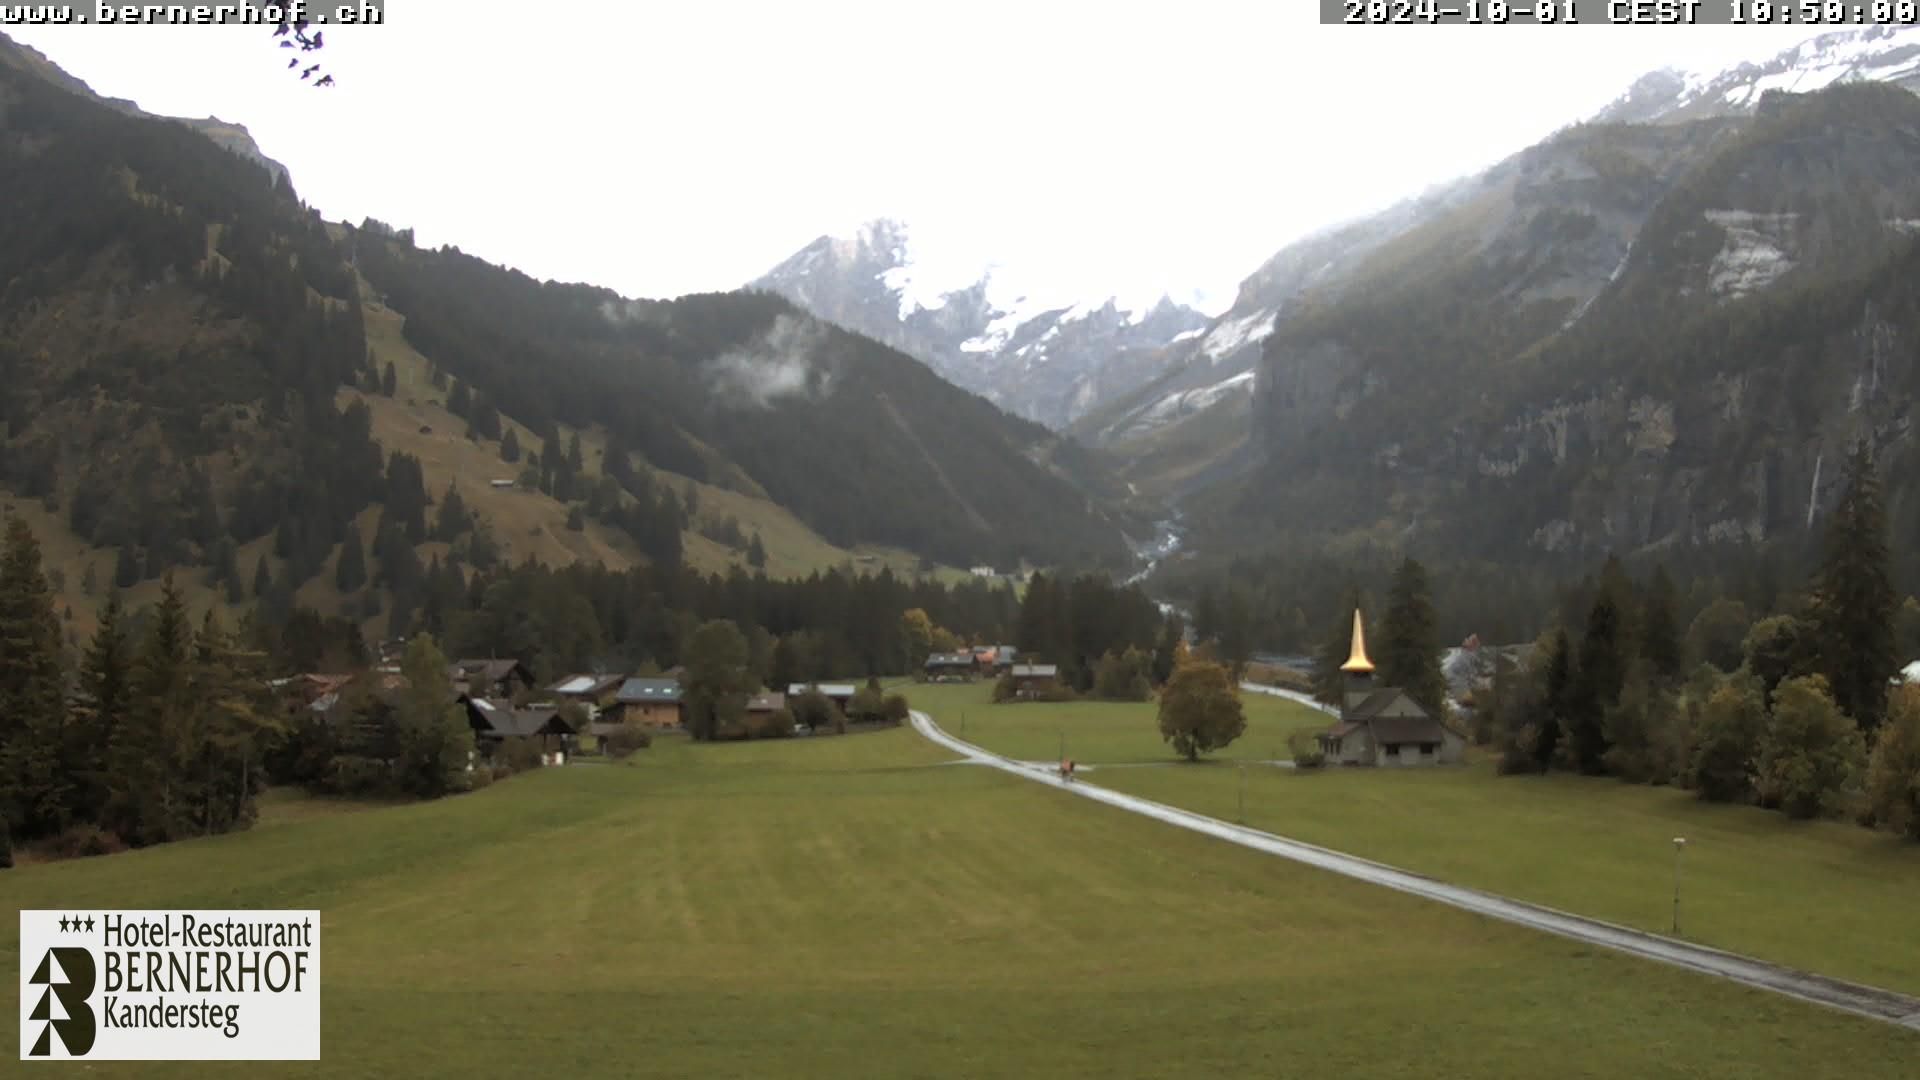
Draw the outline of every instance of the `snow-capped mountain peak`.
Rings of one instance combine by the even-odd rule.
[[[1060,428],[1108,397],[1131,390],[1159,373],[1153,359],[1170,343],[1207,325],[1207,317],[1154,288],[1092,298],[1035,272],[940,245],[917,242],[908,224],[885,218],[869,221],[843,237],[822,236],[751,285],[780,293],[810,311],[914,355],[945,377],[1031,419]]]
[[[1628,91],[1595,116],[1602,123],[1666,123],[1753,112],[1770,90],[1805,94],[1840,82],[1877,80],[1920,90],[1920,27],[1871,27],[1819,35],[1768,58],[1725,68],[1690,71],[1667,68],[1641,77]]]

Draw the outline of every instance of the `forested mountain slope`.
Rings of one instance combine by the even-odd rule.
[[[738,294],[631,303],[603,290],[538,283],[449,250],[421,252],[390,228],[329,226],[299,200],[285,174],[216,143],[221,134],[143,115],[97,97],[39,57],[0,40],[0,494],[47,538],[67,605],[90,608],[109,585],[138,586],[168,568],[198,568],[188,579],[234,602],[320,600],[348,615],[389,614],[401,628],[431,563],[523,558],[677,562],[694,548],[704,564],[748,561],[751,540],[800,543],[804,553],[753,556],[757,564],[798,572],[838,553],[887,545],[948,563],[1125,559],[1125,537],[1066,475],[1097,478],[1096,467],[1044,432],[940,381],[913,360],[805,316],[773,297]],[[413,347],[442,386],[411,401],[395,392],[394,349]],[[504,536],[486,518],[504,476],[533,513]],[[473,447],[423,470],[426,429]],[[471,496],[448,507],[446,478]]]

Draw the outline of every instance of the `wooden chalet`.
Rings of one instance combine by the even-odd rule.
[[[520,737],[537,739],[544,751],[571,750],[578,732],[562,715],[558,705],[547,704],[515,709],[508,701],[463,695],[461,700],[478,744],[489,753],[506,739]]]
[[[928,680],[933,682],[954,681],[969,681],[976,677],[980,669],[971,651],[950,653],[930,653],[924,666]]]
[[[1048,664],[1017,663],[1009,666],[1008,673],[1014,684],[1016,698],[1033,698],[1058,683],[1058,665]]]
[[[491,698],[511,699],[534,687],[535,681],[532,671],[516,659],[461,659],[449,665],[449,678],[456,693],[476,695]]]
[[[1349,660],[1341,666],[1344,688],[1340,721],[1318,734],[1317,739],[1329,763],[1377,766],[1410,766],[1459,763],[1464,757],[1465,739],[1397,688],[1382,688],[1373,686],[1374,667],[1366,655],[1361,613],[1356,609]]]
[[[821,683],[817,684],[793,683],[788,686],[786,693],[787,698],[798,697],[810,691],[816,691],[831,700],[844,714],[858,688],[853,684]]]
[[[603,721],[615,724],[634,723],[658,730],[678,729],[684,727],[684,709],[682,701],[682,688],[676,679],[631,677],[623,680],[614,695],[614,704],[600,717]]]
[[[596,715],[601,711],[615,705],[620,688],[628,680],[624,675],[574,674],[562,679],[546,688],[545,693],[561,700],[583,705]]]

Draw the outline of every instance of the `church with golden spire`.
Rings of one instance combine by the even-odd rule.
[[[1375,667],[1366,652],[1362,613],[1355,609],[1350,654],[1340,669],[1343,683],[1339,721],[1318,735],[1319,744],[1329,764],[1392,766],[1454,764],[1464,759],[1465,738],[1431,715],[1401,689],[1374,685]]]

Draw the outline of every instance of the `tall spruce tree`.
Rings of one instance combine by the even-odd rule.
[[[1888,532],[1878,475],[1868,446],[1858,443],[1847,463],[1844,490],[1826,528],[1823,560],[1813,584],[1809,617],[1815,628],[1818,670],[1825,676],[1836,704],[1870,733],[1884,718],[1889,681],[1899,668],[1893,620],[1900,601],[1891,581]]]
[[[1663,565],[1656,568],[1644,591],[1639,631],[1639,652],[1657,679],[1670,684],[1678,680],[1683,670],[1683,650],[1675,613],[1675,588]]]
[[[365,552],[358,527],[349,527],[341,546],[341,554],[336,566],[335,585],[342,594],[354,593],[366,584],[368,578]]]
[[[65,716],[62,641],[49,583],[43,571],[39,543],[22,517],[10,519],[0,557],[0,770],[0,798],[17,837],[33,837],[59,831],[71,821],[74,793],[61,765]]]
[[[1573,765],[1582,773],[1598,774],[1604,771],[1604,760],[1609,744],[1604,721],[1605,715],[1618,701],[1625,674],[1627,654],[1623,640],[1623,618],[1614,588],[1603,585],[1595,596],[1580,645],[1578,663],[1573,675],[1566,713],[1568,742]]]
[[[1381,684],[1401,688],[1434,718],[1446,718],[1446,683],[1441,667],[1437,623],[1425,568],[1413,558],[1405,559],[1394,574],[1375,659]]]
[[[1541,772],[1551,768],[1567,735],[1569,710],[1575,676],[1571,641],[1563,628],[1556,628],[1547,645],[1548,655],[1545,659],[1539,718],[1533,748],[1536,766]]]
[[[163,577],[161,598],[149,614],[145,635],[133,666],[129,721],[118,726],[109,745],[110,825],[129,841],[138,844],[161,842],[188,833],[191,808],[175,780],[182,765],[191,755],[192,688],[190,678],[192,632],[181,596],[170,572]]]
[[[76,814],[85,820],[98,821],[105,816],[111,793],[108,753],[121,726],[131,719],[131,660],[120,595],[111,592],[99,614],[97,627],[80,661],[77,682],[79,692],[73,710],[74,741],[84,747],[84,767],[77,777]]]

